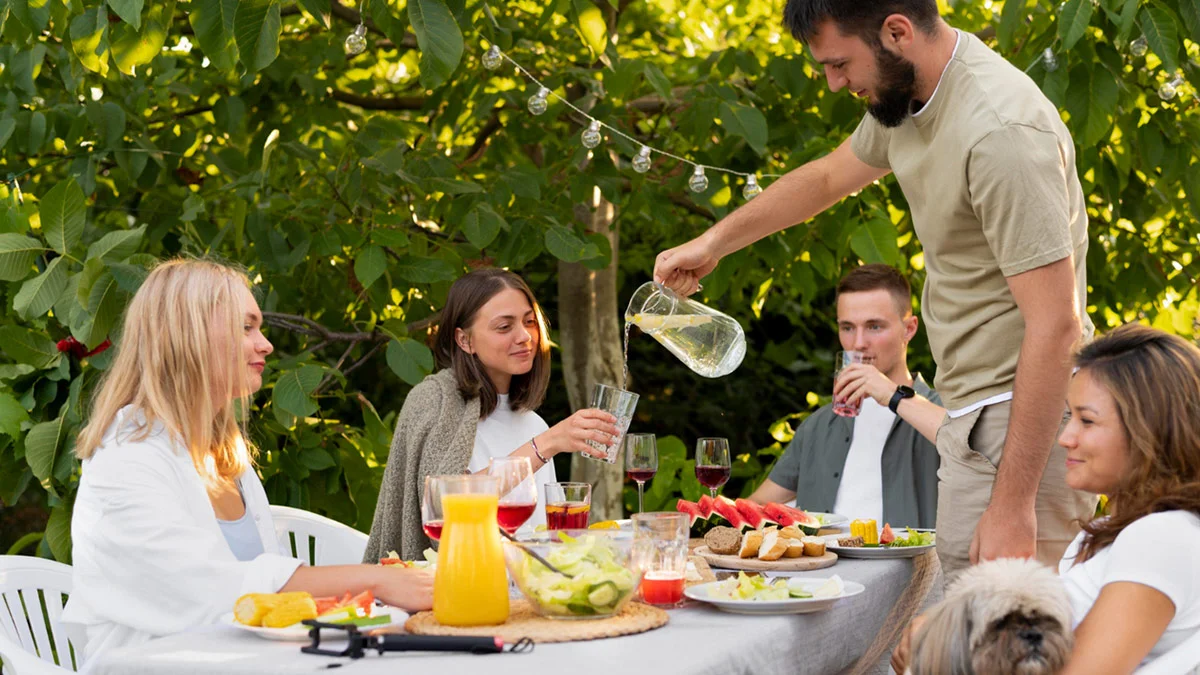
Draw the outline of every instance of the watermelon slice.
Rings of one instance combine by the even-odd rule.
[[[689,516],[689,528],[694,525],[698,521],[702,519],[699,508],[697,504],[683,499],[679,499],[676,506],[676,511]]]
[[[760,529],[769,522],[773,522],[767,516],[759,505],[746,499],[740,498],[735,501],[736,510],[741,514],[748,525],[755,529]]]
[[[769,503],[763,506],[763,511],[767,517],[785,528],[798,522],[797,518],[783,506],[777,503]]]
[[[884,527],[880,534],[879,540],[879,544],[885,546],[892,543],[897,539],[889,524],[885,523]]]
[[[714,499],[708,495],[703,495],[698,502],[698,507],[702,518],[707,519],[711,518],[714,511]]]
[[[817,517],[802,510],[780,505],[781,507],[792,515],[795,519],[795,523],[805,534],[812,535],[816,535],[821,527],[820,521]]]
[[[730,526],[739,530],[749,526],[732,501],[720,496],[718,499],[714,500],[714,512],[729,522]]]

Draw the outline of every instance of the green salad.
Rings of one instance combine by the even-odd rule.
[[[790,584],[788,579],[779,578],[772,581],[762,576],[749,576],[740,571],[736,578],[729,578],[716,584],[709,591],[710,597],[731,600],[760,601],[779,601],[794,598],[812,598],[813,594],[798,584]]]
[[[894,541],[887,545],[889,547],[908,547],[927,546],[935,544],[935,532],[923,532],[915,530],[910,527],[907,530],[907,537],[897,537]]]
[[[545,556],[550,563],[573,577],[567,577],[551,571],[531,556],[520,554],[521,558],[512,568],[513,576],[522,590],[546,612],[553,614],[583,616],[612,614],[636,588],[637,576],[618,559],[618,553],[607,537],[589,535],[576,539],[564,533],[558,533],[564,545],[553,547]]]

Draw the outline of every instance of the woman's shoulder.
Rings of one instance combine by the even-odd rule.
[[[144,412],[128,406],[120,410],[105,432],[101,444],[85,463],[86,469],[94,474],[113,472],[118,473],[137,469],[150,470],[163,469],[181,461],[190,466],[190,458],[182,447],[173,441],[162,422],[156,421],[148,423]]]
[[[1181,510],[1172,510],[1148,514],[1132,522],[1121,531],[1114,542],[1113,546],[1131,546],[1160,548],[1166,545],[1179,546],[1200,550],[1200,516],[1192,512]]]

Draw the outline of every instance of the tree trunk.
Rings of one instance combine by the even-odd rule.
[[[620,382],[623,365],[616,282],[619,234],[614,222],[615,207],[604,199],[596,187],[590,205],[577,205],[575,216],[589,231],[603,234],[611,244],[612,258],[608,266],[598,271],[592,270],[579,263],[559,262],[558,286],[559,296],[559,338],[568,397],[573,411],[590,405],[591,390],[596,382],[615,385]],[[614,464],[588,459],[577,453],[572,455],[570,480],[592,484],[591,521],[596,521],[622,518],[623,465],[621,459]]]

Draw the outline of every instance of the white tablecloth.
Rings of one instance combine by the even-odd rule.
[[[833,573],[865,585],[865,593],[839,602],[832,610],[815,614],[759,617],[728,614],[697,602],[671,611],[667,626],[638,635],[583,642],[538,645],[531,653],[483,655],[412,653],[370,654],[359,661],[302,654],[300,644],[268,641],[229,626],[210,626],[103,655],[91,671],[100,675],[276,674],[309,673],[335,668],[342,673],[380,674],[483,673],[499,675],[625,675],[633,673],[708,675],[793,675],[797,673],[888,673],[888,658],[898,636],[896,626],[906,623],[909,614],[941,598],[941,578],[932,552],[919,560],[869,561],[842,560],[833,568],[794,576],[826,577]]]

